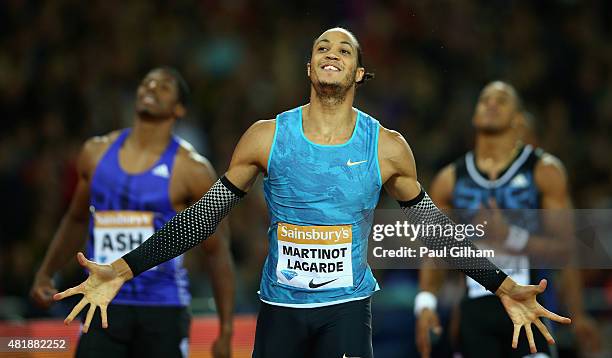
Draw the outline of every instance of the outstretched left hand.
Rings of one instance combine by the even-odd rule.
[[[514,329],[512,343],[512,347],[516,349],[518,345],[518,341],[521,329],[524,326],[527,337],[531,353],[536,353],[537,351],[531,327],[532,323],[539,329],[549,344],[554,344],[555,342],[545,325],[541,322],[540,317],[544,317],[563,324],[571,324],[571,319],[561,316],[549,311],[537,302],[536,296],[545,291],[547,284],[546,280],[542,279],[538,285],[521,285],[517,284],[508,277],[496,292],[514,325]]]
[[[56,301],[78,294],[83,294],[83,298],[73,309],[64,321],[65,325],[71,323],[77,315],[89,304],[89,309],[83,327],[83,333],[87,333],[96,309],[100,308],[102,327],[108,328],[107,308],[120,289],[123,284],[133,276],[128,265],[122,258],[115,261],[110,265],[101,265],[89,260],[80,252],[77,255],[78,262],[81,266],[89,270],[89,276],[87,280],[77,286],[68,289],[53,296]]]

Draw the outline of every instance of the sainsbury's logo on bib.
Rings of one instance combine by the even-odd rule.
[[[94,213],[95,227],[132,227],[153,226],[153,212],[133,211],[99,211]]]
[[[277,231],[278,245],[277,258],[277,282],[285,285],[308,290],[323,290],[353,286],[352,243],[352,225],[326,226],[300,226],[284,223],[278,223]]]
[[[300,244],[330,245],[350,243],[352,242],[352,232],[351,225],[329,226],[300,226],[283,223],[278,224],[277,234],[278,240]]]

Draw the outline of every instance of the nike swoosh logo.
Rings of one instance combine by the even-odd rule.
[[[337,280],[339,278],[334,278],[336,279],[332,279],[332,280],[320,283],[314,283],[314,279],[310,279],[312,280],[309,282],[309,288],[318,288],[322,286],[326,285]]]
[[[346,353],[344,353],[342,358],[360,358],[362,357],[347,356]]]
[[[352,166],[360,164],[367,162],[367,160],[357,161],[358,162],[353,162],[349,159],[346,164],[348,165],[346,166]]]

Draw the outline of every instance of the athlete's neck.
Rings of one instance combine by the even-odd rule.
[[[320,99],[311,89],[311,102],[303,107],[302,111],[303,117],[303,121],[302,125],[305,133],[309,138],[315,138],[322,144],[338,144],[346,141],[352,135],[356,121],[357,113],[352,107],[354,95],[354,88],[348,91],[343,101],[335,103],[331,103]]]
[[[136,146],[138,149],[143,150],[163,151],[167,147],[172,135],[172,129],[175,121],[170,119],[166,120],[153,121],[149,120],[144,120],[136,116],[132,130],[127,140],[130,144]]]
[[[508,132],[491,134],[487,133],[479,133],[476,135],[475,146],[475,153],[477,157],[484,158],[488,158],[492,159],[496,162],[506,159],[509,153],[513,152],[520,144],[513,132],[509,131]]]
[[[522,143],[517,139],[515,134],[511,130],[503,133],[497,133],[493,134],[487,133],[477,133],[475,143],[475,154],[477,161],[477,166],[483,171],[490,174],[492,177],[496,177],[499,171],[506,167],[514,158]]]

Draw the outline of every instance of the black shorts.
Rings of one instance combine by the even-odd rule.
[[[489,358],[493,357],[508,358],[521,358],[530,355],[529,346],[524,327],[521,330],[517,349],[512,349],[513,324],[498,297],[490,295],[472,299],[466,298],[461,302],[460,321],[460,345],[464,358]],[[538,353],[541,353],[536,357],[551,357],[549,345],[537,327],[532,324],[532,330]]]
[[[95,314],[87,334],[81,334],[77,348],[76,357],[110,357],[114,358],[135,357],[187,357],[188,351],[188,337],[191,318],[187,307],[150,307],[144,306],[110,305],[107,310],[109,326],[106,330],[101,327],[101,319],[99,309]]]
[[[291,308],[267,304],[262,302],[257,320],[255,343],[253,354],[253,358],[334,358],[351,357],[372,358],[371,298],[365,299],[317,308]]]

